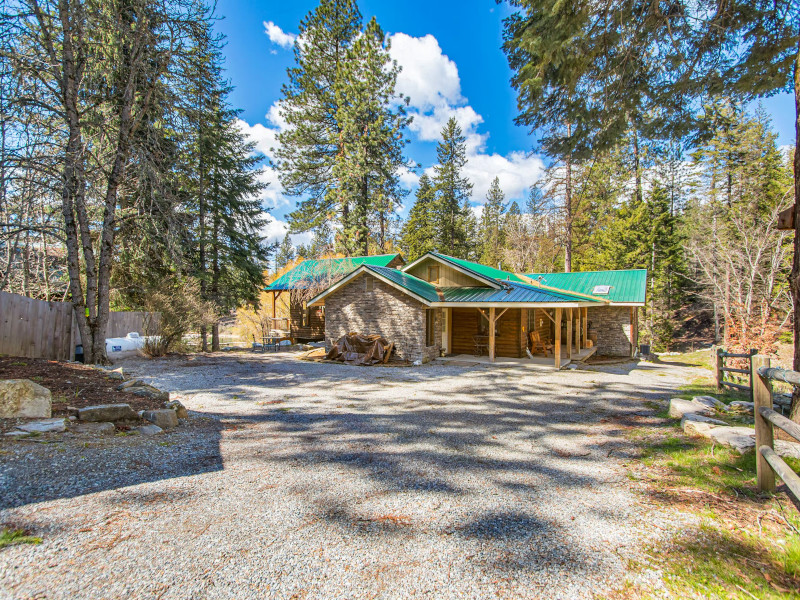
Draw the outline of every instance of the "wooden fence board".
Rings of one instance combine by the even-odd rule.
[[[71,304],[60,302],[48,302],[0,291],[0,355],[66,360],[72,359],[75,345],[80,344],[80,336],[74,316]],[[106,337],[123,337],[130,332],[138,332],[142,335],[148,313],[131,311],[132,312],[111,312]],[[158,315],[154,315],[154,320],[158,320]]]

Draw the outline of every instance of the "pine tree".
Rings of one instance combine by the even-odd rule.
[[[410,211],[409,216],[401,231],[401,246],[409,262],[415,260],[426,253],[436,249],[436,214],[435,210],[436,196],[432,181],[427,174],[423,174],[420,178],[415,202]]]
[[[441,131],[442,138],[437,147],[437,163],[434,167],[434,184],[436,192],[435,212],[436,216],[437,248],[440,252],[456,257],[467,258],[472,255],[475,244],[475,218],[469,206],[469,199],[473,186],[466,177],[462,176],[462,171],[466,164],[466,139],[455,118],[451,117]]]
[[[490,186],[487,197],[482,209],[479,233],[480,245],[480,262],[490,266],[497,267],[503,262],[502,251],[506,237],[504,225],[504,217],[506,209],[504,202],[505,196],[499,186],[499,178],[495,177]],[[519,212],[518,204],[514,204]]]
[[[290,235],[287,233],[284,237],[275,255],[275,263],[276,271],[279,271],[284,268],[295,259],[296,255],[294,247],[292,243]]]
[[[361,31],[362,16],[354,0],[321,0],[320,4],[301,21],[299,29],[299,42],[295,44],[294,53],[296,65],[287,70],[289,82],[283,86],[279,112],[289,126],[278,135],[279,146],[276,161],[281,183],[288,195],[305,197],[289,216],[292,233],[313,230],[331,218],[349,226],[351,221],[349,204],[337,205],[338,181],[332,175],[337,158],[343,150],[343,133],[339,118],[339,105],[336,97],[343,65],[349,58],[348,50]]]
[[[403,132],[409,121],[403,104],[396,102],[395,86],[399,67],[390,59],[384,34],[374,17],[347,51],[347,60],[340,63],[336,81],[335,101],[338,107],[336,116],[341,132],[340,150],[334,164],[333,175],[339,184],[335,193],[337,205],[342,207],[342,228],[339,234],[339,249],[346,254],[369,254],[370,222],[375,221],[378,229],[376,244],[380,251],[385,251],[390,220],[402,194],[398,176],[398,169],[404,165],[403,151],[406,141]]]

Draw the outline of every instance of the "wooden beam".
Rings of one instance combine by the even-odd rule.
[[[793,204],[792,206],[780,212],[778,216],[777,227],[778,230],[794,230],[795,228],[794,219],[795,207]]]
[[[575,336],[575,343],[577,352],[580,353],[581,347],[581,337],[580,339],[581,331],[581,311],[580,307],[575,311],[576,313]]]
[[[273,291],[272,294],[272,318],[275,319],[276,317],[276,300],[277,300],[275,291]]]
[[[555,318],[552,316],[550,314],[548,310],[549,309],[541,309],[547,318],[551,320],[551,322],[555,323]]]
[[[496,319],[495,314],[496,309],[492,306],[489,310],[489,354],[490,362],[495,362],[495,323]]]
[[[509,310],[508,308],[504,308],[500,313],[496,315],[495,320],[495,322],[499,320],[507,310]]]
[[[584,346],[588,348],[588,342],[587,344],[588,336],[588,308],[584,306],[581,310],[583,314],[582,323]]]
[[[554,343],[555,367],[560,370],[561,364],[561,318],[562,308],[555,308],[555,317],[554,321],[555,325],[555,339]]]
[[[771,409],[773,405],[771,383],[758,374],[758,368],[763,367],[770,367],[770,358],[762,355],[756,355],[751,358],[751,367],[753,375],[754,429],[755,427],[756,451],[757,483],[759,491],[767,491],[771,492],[775,490],[775,473],[760,450],[763,445],[771,449],[774,445],[773,430],[772,424],[766,421],[760,412],[760,408],[765,407]]]
[[[572,307],[567,310],[567,319],[566,323],[567,327],[566,338],[567,350],[568,358],[571,360],[573,357],[573,342],[572,338],[573,312]]]

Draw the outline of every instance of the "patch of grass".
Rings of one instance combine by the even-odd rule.
[[[27,363],[25,362],[13,362],[9,364],[12,366],[27,366]]]
[[[795,536],[780,543],[769,535],[763,535],[747,530],[731,531],[719,526],[715,521],[707,520],[698,528],[683,534],[665,556],[667,563],[664,580],[667,587],[679,597],[693,596],[707,598],[800,598],[800,580],[797,576],[800,536]]]
[[[3,528],[0,532],[0,548],[3,548],[15,545],[24,544],[32,544],[34,545],[42,543],[42,538],[29,535],[27,532],[21,529]]]
[[[753,453],[741,455],[729,448],[716,446],[703,439],[686,436],[671,428],[643,429],[629,438],[639,445],[640,458],[629,474],[633,480],[648,482],[648,495],[658,503],[697,515],[701,525],[687,528],[666,546],[652,549],[652,555],[662,572],[665,586],[676,597],[715,598],[800,598],[800,516],[783,495],[758,494],[756,483],[755,457]],[[626,590],[620,597],[651,597],[647,590]],[[788,458],[786,462],[797,471],[800,467],[800,461]]]
[[[734,390],[724,389],[721,391],[717,391],[714,380],[711,378],[700,377],[695,379],[689,383],[679,387],[680,392],[679,397],[691,400],[692,396],[698,396],[705,395],[714,397],[728,405],[731,401],[750,401],[749,394]]]

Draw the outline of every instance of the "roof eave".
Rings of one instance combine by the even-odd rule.
[[[488,277],[457,264],[431,252],[428,252],[411,263],[402,267],[401,271],[406,272],[427,258],[433,259],[441,264],[445,265],[479,281],[482,281],[494,289],[502,289],[502,284],[496,279]]]

